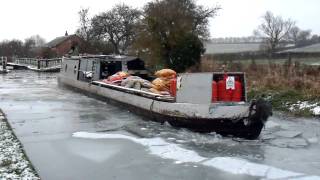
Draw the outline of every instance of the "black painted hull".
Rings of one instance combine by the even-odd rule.
[[[180,117],[174,116],[147,111],[143,109],[127,104],[123,102],[115,101],[111,100],[115,103],[123,105],[128,109],[135,113],[143,116],[150,120],[163,124],[163,123],[167,122],[171,125],[176,128],[186,128],[193,131],[197,132],[206,133],[214,132],[221,135],[226,136],[232,135],[232,136],[249,139],[254,139],[258,138],[264,125],[263,121],[257,120],[251,120],[252,123],[249,125],[245,125],[245,119],[213,119],[202,118]]]

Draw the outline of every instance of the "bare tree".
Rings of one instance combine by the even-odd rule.
[[[0,43],[0,56],[16,56],[23,57],[24,55],[24,51],[23,42],[19,40],[12,40],[8,41],[6,40],[1,42]]]
[[[89,17],[89,8],[83,8],[78,12],[79,16],[79,18],[80,26],[78,30],[77,28],[76,34],[80,37],[85,41],[88,42],[90,41],[92,36],[91,27],[91,21]]]
[[[24,47],[24,53],[23,57],[34,57],[35,55],[34,51],[35,53],[36,44],[35,40],[31,38],[27,38],[27,40],[26,38],[23,45]]]
[[[289,19],[284,19],[280,16],[274,16],[272,12],[268,11],[267,11],[263,17],[263,21],[262,23],[254,33],[257,36],[261,37],[265,39],[265,46],[270,53],[274,53],[280,45],[280,43],[284,41],[288,36],[289,31],[290,31],[295,24],[295,22]]]
[[[299,27],[295,26],[293,27],[292,27],[288,34],[288,38],[293,41],[293,42],[296,46],[298,41],[298,36],[300,32],[301,31]]]
[[[310,38],[311,43],[320,43],[320,36],[319,36],[315,34],[313,36],[312,34],[311,40]]]
[[[301,30],[299,27],[295,26],[293,27],[292,27],[288,34],[288,39],[292,41],[297,47],[304,46],[306,45],[311,44],[311,39],[310,41],[311,35],[311,30]]]
[[[311,30],[301,30],[298,35],[297,42],[297,44],[295,45],[299,46],[303,46],[311,44],[310,40],[311,36]]]
[[[46,40],[39,35],[34,35],[30,37],[26,39],[25,38],[25,42],[28,42],[29,40],[29,44],[32,40],[34,42],[33,46],[36,47],[42,47],[46,44]]]
[[[108,41],[113,45],[114,49],[114,53],[118,54],[125,53],[127,49],[132,43],[134,39],[135,35],[135,30],[141,15],[141,12],[138,10],[130,7],[124,4],[119,4],[115,6],[115,7],[108,11],[100,14],[92,18],[92,26],[94,34],[96,38],[102,38]]]

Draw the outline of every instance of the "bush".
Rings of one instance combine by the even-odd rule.
[[[203,44],[197,36],[192,34],[188,34],[181,36],[178,41],[177,44],[172,50],[168,60],[167,61],[169,68],[173,69],[178,72],[183,72],[188,68],[199,63],[201,58],[201,54],[203,54],[205,50],[203,46]]]

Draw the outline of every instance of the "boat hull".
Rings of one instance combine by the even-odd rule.
[[[246,104],[230,106],[232,105],[212,105],[188,104],[164,102],[158,101],[151,99],[103,87],[93,85],[87,82],[84,82],[61,76],[58,77],[59,84],[78,89],[79,90],[87,94],[107,100],[125,107],[135,113],[147,117],[146,120],[150,120],[162,123],[167,122],[177,128],[187,128],[194,131],[201,132],[215,132],[224,136],[231,135],[248,139],[256,139],[259,135],[264,125],[264,121],[255,116],[249,117],[249,105]]]

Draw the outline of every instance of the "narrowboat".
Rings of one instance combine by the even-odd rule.
[[[254,139],[258,138],[265,123],[272,114],[272,109],[269,103],[262,99],[255,100],[248,102],[247,98],[245,72],[220,72],[198,73],[179,73],[176,80],[175,95],[162,95],[103,82],[102,80],[120,71],[125,71],[132,75],[138,76],[149,80],[153,79],[149,75],[144,63],[140,58],[128,56],[100,55],[93,56],[87,56],[65,57],[62,60],[61,70],[58,78],[59,84],[69,86],[125,106],[133,112],[149,117],[147,119],[163,123],[167,122],[171,125],[178,128],[187,128],[194,131],[201,132],[215,132],[224,136],[234,136],[249,139]]]

